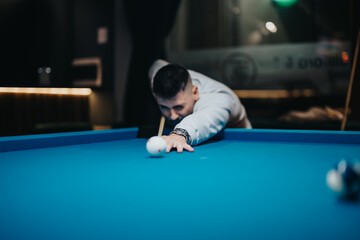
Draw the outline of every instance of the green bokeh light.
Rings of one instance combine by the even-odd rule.
[[[299,1],[297,0],[274,0],[275,3],[281,6],[287,7],[293,5]]]

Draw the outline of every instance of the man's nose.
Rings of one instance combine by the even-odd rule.
[[[178,119],[179,116],[177,112],[172,109],[171,108],[170,114],[170,118],[171,120],[175,120]]]

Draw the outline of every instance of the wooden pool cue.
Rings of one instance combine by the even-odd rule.
[[[351,72],[350,81],[348,87],[347,97],[345,107],[344,116],[342,121],[341,130],[342,131],[344,131],[346,125],[348,112],[349,110],[349,106],[351,95],[353,83],[354,79],[358,56],[359,51],[360,39],[360,29],[358,32],[357,39],[354,56],[353,61],[352,69]]]
[[[161,116],[159,127],[158,134],[158,136],[162,136],[165,122],[165,117],[163,116]]]

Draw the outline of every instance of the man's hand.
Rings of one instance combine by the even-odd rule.
[[[168,136],[162,136],[162,138],[166,141],[167,145],[166,151],[167,153],[171,151],[171,149],[176,148],[179,153],[183,152],[184,149],[190,152],[193,152],[194,150],[190,145],[186,143],[186,141],[184,137],[176,134],[172,134]]]

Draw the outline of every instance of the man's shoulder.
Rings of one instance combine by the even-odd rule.
[[[223,83],[205,75],[191,70],[189,71],[193,84],[199,87],[199,90],[205,90],[206,92],[210,91],[212,92],[216,91],[215,92],[231,91],[231,89]]]

